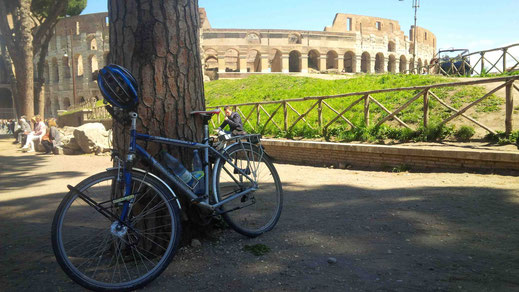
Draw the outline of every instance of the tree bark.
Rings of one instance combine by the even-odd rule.
[[[192,111],[205,109],[203,79],[200,53],[198,0],[110,0],[108,5],[110,26],[110,49],[109,62],[128,68],[139,82],[139,98],[137,131],[146,134],[193,141],[201,141],[203,134],[202,121],[189,114]],[[128,129],[114,122],[114,148],[124,155],[127,150],[129,134]],[[169,148],[169,152],[183,161],[189,169],[193,150]],[[162,149],[167,149],[165,144],[138,142],[153,156]],[[182,202],[184,211],[190,209],[188,202]]]
[[[15,69],[18,104],[20,110],[20,114],[30,117],[34,115],[33,73],[33,48],[32,44],[33,38],[31,31],[33,25],[30,18],[30,1],[21,1],[20,6],[16,9],[16,13],[13,17],[19,26],[14,32],[20,35],[16,35],[17,40],[16,42],[10,41],[6,41],[9,52],[14,64]]]
[[[43,90],[43,86],[45,82],[44,73],[44,69],[45,59],[47,55],[48,51],[48,47],[51,39],[53,35],[53,29],[57,21],[49,28],[48,32],[44,37],[41,45],[39,48],[40,50],[37,55],[38,59],[36,66],[36,71],[34,87],[34,96],[38,106],[37,109],[37,113],[41,115],[43,119],[44,114],[45,100],[45,94]]]
[[[202,125],[200,120],[196,120],[189,113],[195,110],[203,110],[205,106],[202,71],[199,50],[199,24],[198,1],[188,0],[109,0],[110,35],[110,52],[109,61],[129,69],[139,82],[139,93],[140,103],[138,107],[139,120],[138,125],[139,132],[173,138],[200,141],[202,137]],[[116,147],[121,150],[126,150],[123,138],[127,133],[118,129],[114,132]],[[153,155],[159,151],[158,144],[142,144]]]

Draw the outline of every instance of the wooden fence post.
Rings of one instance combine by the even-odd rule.
[[[507,48],[504,48],[503,51],[503,68],[502,72],[505,73],[506,73],[506,62]]]
[[[484,54],[486,53],[482,52],[480,53],[481,55],[481,66],[480,75],[482,75],[483,74],[485,69],[484,68]]]
[[[424,92],[423,103],[423,124],[424,128],[427,128],[429,123],[428,124],[429,116],[429,99],[428,92],[429,94],[429,89],[428,89]]]
[[[258,104],[256,105],[257,117],[257,126],[259,130],[260,122],[260,104]]]
[[[513,81],[507,83],[506,88],[506,108],[505,129],[505,133],[507,137],[509,136],[513,129],[512,119],[513,109],[513,90],[512,92],[513,86]]]
[[[288,118],[287,103],[285,100],[283,103],[283,115],[284,127],[284,131],[287,132],[288,124],[287,126],[288,122]]]
[[[318,104],[318,125],[320,131],[322,128],[322,99],[319,99]]]
[[[370,103],[370,97],[369,95],[365,95],[364,98],[364,116],[365,126],[368,127],[369,127],[370,123],[369,111]]]

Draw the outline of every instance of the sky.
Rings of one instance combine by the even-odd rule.
[[[387,18],[399,21],[402,30],[408,36],[410,27],[414,21],[413,0],[279,0],[199,0],[199,6],[205,8],[212,28],[276,29],[312,30],[323,31],[325,26],[331,26],[336,13],[346,13]],[[472,52],[505,46],[510,44],[519,43],[519,18],[517,14],[519,10],[519,0],[420,0],[417,16],[417,25],[426,28],[436,35],[438,42],[438,48],[466,48]],[[101,12],[107,12],[107,0],[88,0],[86,8],[82,14]]]

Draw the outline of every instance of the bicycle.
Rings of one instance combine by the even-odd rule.
[[[57,209],[52,225],[52,245],[57,261],[68,276],[83,287],[97,291],[131,290],[143,287],[161,274],[171,261],[178,247],[181,232],[180,217],[181,204],[171,185],[180,190],[179,194],[186,197],[190,202],[205,210],[212,216],[222,216],[232,229],[248,237],[255,237],[274,228],[281,214],[283,198],[282,185],[276,170],[262,146],[260,135],[243,135],[217,141],[210,141],[208,124],[213,114],[218,114],[220,110],[191,112],[203,119],[204,135],[202,143],[193,142],[143,134],[136,132],[137,113],[129,111],[130,129],[130,142],[128,154],[124,160],[116,156],[117,166],[87,178],[74,187],[68,184],[69,191]],[[135,141],[141,140],[201,150],[204,176],[198,183],[204,183],[204,194],[194,194],[194,186],[188,184],[165,167]],[[134,166],[137,158],[146,160],[164,179],[148,171]]]

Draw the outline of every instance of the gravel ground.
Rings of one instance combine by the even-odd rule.
[[[217,229],[210,236],[196,240],[191,246],[182,247],[166,271],[144,289],[148,291],[453,291],[519,291],[519,220],[519,179],[512,175],[457,173],[398,173],[320,168],[277,164],[285,194],[284,208],[280,221],[274,230],[255,239],[248,239],[228,229]],[[0,285],[2,291],[77,291],[79,287],[64,274],[55,261],[50,244],[50,227],[53,215],[69,184],[76,184],[84,178],[111,165],[108,157],[88,155],[68,156],[47,156],[19,152],[5,136],[0,142]],[[255,256],[243,248],[255,244],[265,245],[271,250],[262,256]]]

